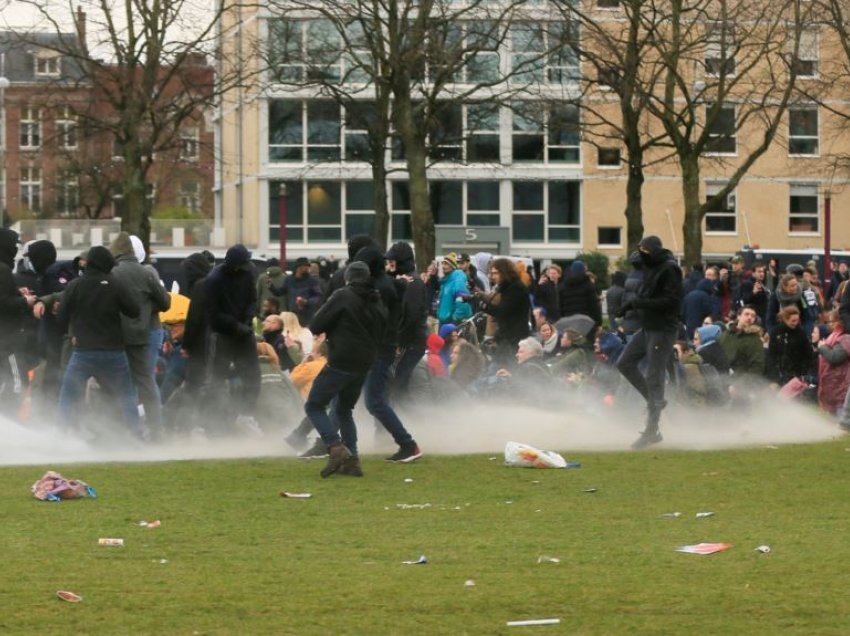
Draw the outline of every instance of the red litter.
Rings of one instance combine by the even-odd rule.
[[[67,602],[76,603],[83,601],[82,597],[70,591],[60,591],[62,590],[56,592],[57,597],[62,600]]]

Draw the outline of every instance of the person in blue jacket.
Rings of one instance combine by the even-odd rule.
[[[458,268],[457,257],[453,252],[443,257],[442,268],[444,276],[440,288],[438,319],[441,325],[465,320],[472,315],[471,305],[467,302],[470,295],[466,273]]]

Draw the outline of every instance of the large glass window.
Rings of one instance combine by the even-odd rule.
[[[79,206],[79,187],[78,180],[74,177],[65,176],[57,182],[57,198],[56,205],[58,216],[67,217],[71,217],[76,216]]]
[[[794,55],[795,35],[793,31],[789,34],[788,47],[788,51],[792,58],[791,62],[794,70],[799,78],[810,78],[817,77],[819,72],[819,39],[817,29],[803,29],[799,35],[799,42],[796,55]]]
[[[790,155],[817,155],[819,147],[818,120],[818,106],[802,106],[789,108],[789,143],[788,150]]]
[[[736,154],[736,134],[737,130],[735,105],[723,104],[716,109],[714,104],[705,106],[706,126],[708,130],[709,138],[706,148],[707,152],[723,154]]]
[[[185,181],[180,183],[180,206],[193,213],[199,212],[201,207],[201,195],[200,183],[196,181]]]
[[[77,123],[76,118],[69,107],[65,106],[59,114],[56,121],[58,145],[65,150],[71,150],[77,148]]]
[[[28,167],[20,169],[20,202],[33,212],[41,212],[42,206],[42,190],[41,171],[39,168]]]
[[[430,202],[435,224],[446,225],[463,225],[463,181],[431,181],[429,187]]]
[[[789,198],[789,233],[817,233],[819,229],[818,187],[814,184],[791,184]]]
[[[736,233],[737,229],[736,198],[734,191],[718,201],[708,208],[705,215],[705,228],[706,232],[720,233]],[[713,182],[707,182],[705,189],[705,201],[707,202],[725,187],[725,183]]]
[[[537,84],[541,83],[560,84],[576,81],[579,77],[579,60],[575,48],[577,37],[577,25],[572,23],[556,22],[518,22],[510,28],[511,61],[513,75],[512,82],[522,84]]]
[[[558,104],[545,107],[539,104],[515,106],[513,115],[512,154],[514,162],[578,163],[580,159],[579,112],[577,107],[571,104]]]
[[[325,19],[300,20],[280,19],[269,20],[269,49],[273,78],[280,83],[294,83],[314,81],[339,82],[342,76],[341,38],[333,22]]]
[[[331,101],[315,100],[304,102],[289,100],[271,100],[269,108],[269,158],[270,162],[339,161],[341,156],[341,115],[339,105]]]
[[[391,241],[412,240],[410,192],[409,183],[400,181],[392,181],[391,186]]]
[[[466,145],[467,159],[468,163],[485,162],[500,162],[500,137],[499,106],[492,104],[471,104],[466,106],[467,126],[467,134]]]
[[[735,28],[733,24],[724,21],[710,22],[706,28],[705,61],[705,70],[707,75],[721,76],[734,75],[736,70],[735,59]]]
[[[39,109],[35,108],[26,107],[21,110],[21,115],[19,124],[20,138],[20,147],[25,149],[32,148],[37,148],[41,146],[41,114]]]
[[[474,226],[498,226],[500,222],[500,185],[498,181],[471,181],[466,184],[467,192],[467,206],[466,224]]]
[[[429,137],[431,156],[436,159],[458,161],[462,160],[463,144],[463,110],[461,104],[449,104],[445,103],[439,105],[436,113],[435,122],[431,129]]]
[[[357,234],[372,234],[375,226],[375,189],[372,181],[349,181],[344,184],[345,188],[345,238],[348,239]]]
[[[517,242],[555,242],[576,243],[580,241],[581,212],[580,207],[580,183],[576,181],[552,181],[548,182],[516,181],[513,185],[513,212],[512,216],[513,240]]]

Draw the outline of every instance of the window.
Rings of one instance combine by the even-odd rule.
[[[71,217],[76,216],[79,206],[79,185],[76,178],[66,176],[59,181],[57,189],[57,199],[56,206],[58,214],[63,217]]]
[[[181,130],[180,143],[180,158],[185,161],[192,161],[197,160],[199,153],[199,130],[195,127],[192,127]]]
[[[77,125],[76,118],[69,107],[65,106],[56,121],[58,144],[62,149],[71,150],[77,148]]]
[[[707,152],[725,154],[734,154],[736,150],[736,113],[734,105],[720,104],[710,104],[705,107],[706,125],[709,138],[705,147]]]
[[[33,212],[40,212],[42,205],[41,197],[42,193],[41,172],[39,168],[26,167],[20,169],[20,202]]]
[[[341,117],[339,105],[331,101],[317,100],[304,102],[288,100],[274,100],[270,102],[269,115],[269,158],[270,162],[339,161],[341,156]]]
[[[467,132],[466,145],[467,161],[471,163],[482,162],[500,162],[500,136],[499,109],[498,105],[488,104],[471,104],[466,107],[466,122]]]
[[[19,124],[20,138],[20,148],[37,148],[41,146],[41,133],[40,110],[36,108],[24,107],[21,112],[21,116]]]
[[[55,77],[60,75],[60,63],[61,57],[51,52],[47,52],[36,56],[35,57],[35,75],[43,77]]]
[[[503,25],[497,21],[480,20],[467,23],[467,47],[473,52],[466,61],[465,70],[465,80],[470,83],[483,83],[496,81],[501,77],[500,42],[503,37]]]
[[[621,152],[620,148],[606,147],[597,147],[597,164],[599,167],[612,168],[619,168],[621,165]]]
[[[708,208],[705,215],[705,231],[716,233],[737,233],[736,218],[736,197],[733,191],[725,197]],[[709,182],[705,188],[705,201],[707,202],[725,187],[725,183]]]
[[[620,6],[620,0],[596,0],[596,7],[600,9],[618,9]]]
[[[412,230],[410,210],[410,195],[409,182],[393,181],[391,185],[391,241],[412,240]]]
[[[345,160],[350,161],[368,161],[371,155],[369,131],[375,127],[377,115],[374,102],[355,102],[346,107],[345,120]]]
[[[576,106],[569,104],[557,104],[542,110],[536,107],[526,106],[519,107],[514,111],[513,122],[513,161],[518,162],[579,163],[580,157],[579,112]]]
[[[792,184],[790,188],[789,207],[789,233],[819,233],[818,189],[817,185],[809,184]]]
[[[463,225],[463,181],[432,181],[429,185],[430,204],[435,224],[444,225]]]
[[[512,220],[513,240],[517,242],[560,242],[575,243],[580,241],[580,183],[576,181],[556,181],[544,182],[518,181],[513,183],[513,207]]]
[[[819,70],[819,48],[818,31],[814,29],[805,29],[800,32],[800,37],[797,54],[792,61],[793,69],[799,78],[810,78],[817,77]],[[792,33],[789,39],[789,51],[793,56],[794,44],[794,34]]]
[[[520,22],[510,27],[510,35],[512,54],[511,62],[514,82],[522,84],[536,84],[540,83],[561,84],[577,81],[579,77],[579,58],[573,44],[578,40],[577,23],[552,22],[542,23]]]
[[[475,226],[498,226],[500,222],[500,185],[498,181],[471,181],[466,184],[466,206],[467,212],[465,224]]]
[[[621,241],[622,227],[597,227],[597,242],[598,246],[613,247],[621,247]]]
[[[373,234],[376,218],[375,211],[375,189],[373,181],[350,181],[345,183],[345,234],[346,240],[357,234]]]
[[[599,68],[597,72],[597,86],[602,90],[613,90],[619,85],[620,77],[620,71],[612,67],[606,67],[602,68]]]
[[[817,106],[808,106],[806,107],[795,107],[789,109],[789,143],[788,150],[790,155],[817,155],[819,146],[818,137],[818,111]]]
[[[440,160],[461,161],[463,149],[463,110],[461,104],[441,103],[437,107],[429,138],[430,145],[429,152],[431,157]]]
[[[199,182],[195,181],[183,181],[180,186],[180,206],[193,213],[198,213],[201,207],[200,186]]]
[[[341,38],[332,21],[323,19],[307,20],[276,19],[269,21],[269,52],[273,70],[273,78],[282,83],[294,83],[312,81],[339,82],[342,76]]]
[[[734,75],[736,70],[735,59],[735,26],[725,21],[710,22],[706,27],[705,66],[706,75],[721,76]]]

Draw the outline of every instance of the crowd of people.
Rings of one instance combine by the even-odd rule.
[[[850,293],[847,263],[837,263],[829,281],[823,284],[813,263],[788,265],[782,272],[774,261],[745,267],[740,257],[723,266],[692,265],[685,273],[656,236],[646,236],[629,258],[630,270],[613,272],[611,287],[601,294],[594,274],[578,259],[565,270],[553,263],[536,276],[524,259],[450,253],[419,273],[410,244],[400,241],[384,251],[366,234],[349,239],[347,264],[333,273],[326,264],[298,258],[291,274],[273,258],[257,273],[248,248],[232,245],[220,264],[208,251],[191,254],[181,263],[183,292],[167,291],[138,237],[121,232],[108,247],[96,246],[72,260],[61,261],[49,240],[30,241],[17,261],[20,244],[15,232],[0,228],[0,408],[5,416],[25,420],[55,421],[63,432],[95,438],[122,433],[153,443],[175,436],[220,437],[236,434],[283,439],[303,456],[328,458],[320,474],[362,475],[354,410],[362,393],[366,410],[399,447],[389,461],[414,462],[423,453],[405,422],[409,413],[458,399],[518,403],[559,410],[580,402],[601,408],[645,409],[645,426],[633,447],[641,448],[661,441],[660,418],[669,401],[720,408],[749,408],[765,390],[789,399],[810,400],[850,429]]]

